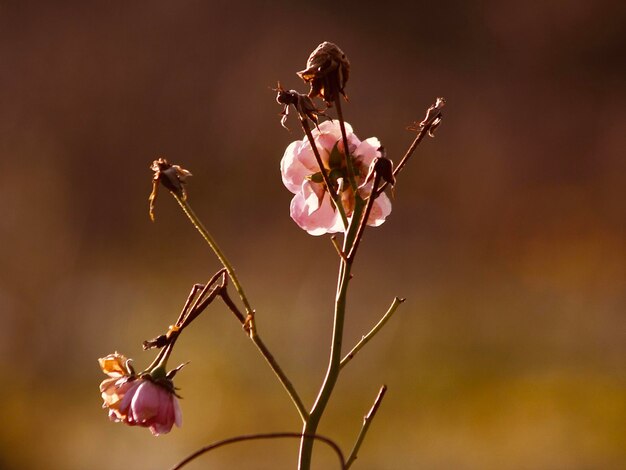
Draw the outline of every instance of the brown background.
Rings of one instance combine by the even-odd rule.
[[[240,433],[299,430],[299,421],[286,396],[230,314],[214,306],[179,343],[171,364],[193,361],[176,379],[183,396],[184,427],[157,439],[144,430],[109,423],[100,405],[98,357],[117,350],[135,358],[138,369],[153,357],[141,351],[141,341],[161,333],[174,320],[191,284],[207,280],[219,265],[167,194],[161,193],[155,225],[148,220],[149,163],[161,154],[193,171],[189,186],[191,203],[234,262],[258,314],[259,330],[310,405],[326,366],[337,261],[328,238],[308,236],[287,217],[291,194],[281,185],[278,167],[285,146],[302,136],[293,120],[291,134],[281,128],[272,88],[279,79],[288,88],[307,89],[295,75],[321,40],[336,41],[353,62],[345,114],[361,138],[376,135],[397,162],[413,137],[405,130],[438,95],[448,98],[444,122],[435,139],[425,141],[397,184],[393,212],[383,227],[366,233],[349,301],[345,347],[352,345],[379,318],[395,294],[409,298],[386,328],[344,372],[320,430],[348,450],[381,383],[390,388],[354,469],[608,469],[626,466],[626,250],[624,9],[619,1],[477,1],[413,2],[229,2],[225,1],[45,2],[0,1],[0,278],[1,468],[38,469],[167,468],[201,445]],[[294,469],[296,441],[239,445],[213,453],[189,468]],[[317,446],[317,468],[336,468],[333,455]]]

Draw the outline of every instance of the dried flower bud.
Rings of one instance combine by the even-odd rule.
[[[428,109],[425,118],[419,123],[415,123],[407,129],[414,131],[422,131],[423,129],[427,129],[428,135],[433,138],[435,131],[441,123],[443,115],[441,111],[447,101],[442,97],[438,97],[434,105],[431,105]]]
[[[165,346],[169,343],[169,338],[165,335],[159,335],[159,336],[153,339],[143,341],[142,346],[144,350],[147,350],[155,348],[161,348]]]
[[[350,64],[345,54],[335,44],[328,42],[323,42],[312,52],[307,61],[307,69],[296,73],[305,81],[310,84],[311,88],[308,97],[313,98],[320,96],[329,106],[338,98],[339,93],[346,98],[344,90],[345,85],[349,77]]]
[[[135,373],[131,364],[133,361],[116,352],[98,359],[101,368],[103,372],[111,377],[116,378],[128,375],[134,375]]]
[[[167,189],[179,197],[184,201],[187,197],[185,189],[186,178],[192,175],[189,171],[177,165],[170,165],[165,158],[159,158],[153,162],[150,168],[154,171],[152,192],[149,197],[149,214],[152,221],[154,221],[154,209],[158,191],[159,183],[163,184]]]
[[[299,93],[294,90],[286,90],[278,83],[277,88],[273,90],[277,92],[276,101],[283,106],[281,124],[284,128],[288,130],[286,123],[289,111],[289,106],[293,105],[299,116],[300,120],[304,123],[308,119],[312,121],[317,128],[319,121],[318,116],[324,116],[324,110],[317,109],[309,96]]]
[[[368,173],[361,187],[363,187],[374,180],[375,175],[379,175],[381,179],[393,187],[396,181],[393,171],[393,161],[386,157],[386,152],[384,147],[380,147],[378,150],[381,154],[381,156],[374,159],[371,163],[369,167]]]
[[[389,159],[383,156],[376,159],[374,163],[374,171],[386,182],[392,186],[394,186],[396,181],[395,177],[393,173],[393,162]]]

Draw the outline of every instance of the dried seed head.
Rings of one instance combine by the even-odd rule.
[[[152,192],[149,197],[150,207],[149,212],[151,220],[154,220],[154,209],[158,191],[159,183],[163,184],[167,189],[183,200],[187,197],[185,189],[186,178],[192,175],[189,171],[177,165],[170,165],[165,158],[159,158],[153,162],[150,168],[154,171]]]
[[[345,85],[349,77],[350,64],[345,54],[334,44],[330,42],[323,42],[312,52],[307,61],[307,69],[296,73],[305,81],[310,84],[311,88],[308,97],[313,98],[320,96],[329,106],[339,97],[339,93],[346,98],[344,90]]]
[[[300,120],[304,123],[308,118],[318,127],[319,120],[318,116],[324,116],[324,110],[317,109],[309,96],[300,93],[294,90],[286,90],[278,83],[277,88],[273,90],[277,92],[276,101],[283,106],[281,124],[286,130],[287,128],[286,123],[289,111],[289,106],[292,104],[298,113]]]
[[[434,133],[435,131],[441,123],[443,115],[441,110],[445,106],[446,102],[445,98],[441,97],[438,97],[435,103],[428,108],[425,118],[419,123],[416,122],[407,128],[408,130],[420,132],[425,129],[427,130],[429,136],[434,138]]]
[[[389,159],[383,156],[376,159],[374,165],[374,171],[386,182],[392,186],[394,186],[396,181],[395,177],[393,173],[393,162]]]

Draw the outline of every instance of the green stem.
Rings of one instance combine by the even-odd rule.
[[[350,156],[347,134],[345,127],[345,123],[343,115],[341,101],[341,97],[338,96],[335,102],[338,118],[342,135],[342,139],[344,147],[344,152],[346,160],[346,164],[349,182],[351,187],[355,194],[356,199],[358,199],[358,194],[356,181],[355,176],[355,172],[352,160]]]
[[[216,255],[226,270],[245,307],[248,318],[244,320],[243,327],[247,329],[250,338],[263,356],[289,396],[296,408],[303,422],[306,422],[308,418],[308,413],[303,403],[293,385],[266,346],[258,334],[254,317],[254,312],[247,298],[231,264],[208,231],[185,200],[172,192],[172,194],[194,226],[209,245]],[[238,311],[236,305],[234,305],[226,293],[222,292],[222,297],[231,310]]]
[[[309,418],[309,414],[291,382],[280,367],[273,356],[255,330],[253,330],[250,335],[251,339],[277,377],[295,405],[302,421],[304,424]]]
[[[329,178],[328,173],[324,165],[307,120],[301,120],[301,124],[310,144],[319,167],[325,185],[328,191],[331,200],[336,209],[339,213],[343,223],[344,227],[348,227],[348,222],[345,210],[342,204],[340,195],[336,191]]]
[[[364,417],[362,426],[354,446],[346,462],[345,469],[348,469],[354,462],[357,458],[357,455],[360,448],[371,423],[375,416],[387,390],[387,386],[383,385],[380,390],[370,411]]]
[[[397,309],[401,303],[406,299],[395,297],[391,305],[387,311],[379,321],[354,347],[340,362],[340,368],[342,368],[376,335],[390,318]]]
[[[333,332],[329,362],[325,378],[309,416],[303,428],[301,444],[299,458],[299,470],[310,470],[313,446],[314,440],[307,436],[315,435],[320,421],[327,405],[339,375],[341,359],[341,351],[343,336],[343,331],[349,282],[351,276],[352,260],[342,258],[340,263],[335,304]],[[343,252],[349,252],[355,240],[361,216],[364,209],[364,202],[356,198],[355,207],[352,222],[344,239]]]
[[[252,314],[253,310],[236,275],[235,270],[212,236],[204,226],[185,199],[183,199],[175,193],[173,191],[172,194],[194,226],[198,231],[213,251],[228,273],[230,278],[246,309],[247,314]]]

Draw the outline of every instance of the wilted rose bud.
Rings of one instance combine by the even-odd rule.
[[[289,111],[289,106],[293,105],[297,112],[301,121],[303,122],[309,119],[317,126],[319,122],[318,115],[324,115],[324,111],[316,108],[309,96],[300,93],[294,90],[286,90],[278,83],[277,88],[273,90],[277,92],[276,101],[283,106],[281,125],[287,130],[286,123]]]
[[[319,96],[330,106],[338,97],[340,92],[346,98],[344,88],[349,76],[350,64],[345,54],[334,44],[330,42],[323,42],[312,52],[308,59],[306,69],[297,73],[304,81],[310,84],[311,88],[308,96],[312,98]]]
[[[109,417],[112,421],[121,422],[133,426],[148,427],[154,435],[164,434],[170,431],[174,424],[180,427],[182,420],[182,415],[172,380],[173,376],[182,366],[176,368],[164,376],[154,377],[149,373],[136,374],[130,364],[130,360],[117,353],[99,359],[100,366],[105,374],[110,377],[100,383],[100,390],[103,401],[103,407],[109,410]]]
[[[150,217],[154,222],[154,209],[160,183],[183,200],[187,197],[185,189],[186,178],[193,175],[189,171],[177,165],[170,165],[167,160],[163,158],[159,158],[153,162],[150,168],[154,171],[152,192],[149,197],[149,213]]]
[[[396,181],[393,171],[393,161],[386,157],[386,151],[383,146],[378,149],[381,155],[381,156],[375,158],[371,163],[369,167],[368,173],[362,185],[362,187],[370,183],[374,180],[375,175],[379,175],[381,179],[392,186],[394,186]]]
[[[434,105],[431,105],[428,109],[425,118],[420,122],[408,127],[409,130],[421,132],[422,130],[427,129],[428,134],[430,137],[434,137],[434,131],[438,128],[442,121],[442,108],[446,105],[446,100],[442,97],[438,97]]]
[[[374,163],[374,171],[386,182],[392,186],[394,186],[396,181],[395,177],[393,173],[393,162],[389,159],[383,156],[376,159]]]

